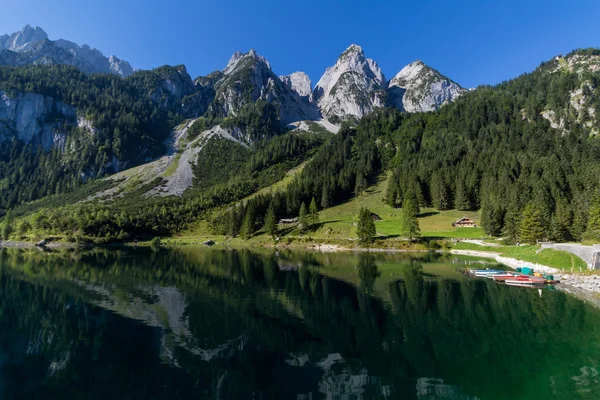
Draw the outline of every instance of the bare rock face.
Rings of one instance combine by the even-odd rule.
[[[111,72],[117,75],[123,76],[125,77],[131,75],[134,71],[131,65],[126,61],[122,60],[112,54],[108,59],[110,67]]]
[[[376,108],[385,106],[385,98],[386,80],[381,70],[375,61],[366,58],[361,47],[356,45],[351,45],[338,59],[335,65],[328,68],[315,87],[313,95],[324,116],[330,119],[336,119],[361,118]]]
[[[30,51],[34,45],[48,39],[47,35],[41,28],[37,27],[34,28],[27,24],[21,31],[13,33],[10,35],[5,34],[0,36],[0,50],[4,50],[4,49],[16,52],[23,52]]]
[[[437,71],[429,67],[419,60],[417,60],[403,68],[389,83],[388,90],[388,98],[390,104],[408,112],[424,112],[437,110],[441,106],[453,101],[467,90],[441,74]]]
[[[301,97],[307,101],[312,102],[312,88],[310,79],[306,73],[302,72],[295,72],[289,75],[279,76],[280,80]]]
[[[218,81],[214,84],[215,94],[215,100],[211,106],[216,114],[226,116],[236,116],[246,106],[260,99],[275,105],[278,109],[281,122],[285,124],[296,121],[316,118],[318,114],[317,110],[296,91],[274,74],[268,61],[253,49],[246,53],[236,52],[231,58]]]
[[[57,146],[63,149],[67,133],[63,129],[66,123],[76,124],[76,109],[71,106],[44,95],[33,93],[18,93],[14,96],[0,90],[0,141],[11,140],[14,136],[28,144],[38,139],[45,149]]]
[[[74,66],[86,73],[113,73],[124,77],[133,74],[133,69],[129,63],[114,56],[107,58],[98,50],[86,45],[79,46],[78,44],[62,39],[54,41],[49,40],[47,35],[40,26],[33,28],[27,24],[21,31],[8,35],[0,35],[0,65],[20,66],[25,65],[40,65],[65,64]]]

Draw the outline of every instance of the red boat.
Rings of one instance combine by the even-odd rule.
[[[503,280],[507,284],[544,284],[546,281],[546,279],[542,277],[520,276],[517,276]]]
[[[521,275],[517,273],[509,273],[501,275],[497,275],[490,277],[494,279],[494,281],[500,282],[504,282],[505,280],[510,279],[516,278],[525,275]]]

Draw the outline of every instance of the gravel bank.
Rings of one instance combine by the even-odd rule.
[[[491,258],[495,259],[496,261],[514,269],[518,267],[529,267],[538,272],[555,275],[553,277],[561,282],[560,287],[570,293],[578,295],[578,291],[583,291],[596,297],[600,294],[600,275],[575,274],[565,273],[558,269],[543,265],[501,256],[497,253],[481,251],[465,250],[450,250],[452,254]]]

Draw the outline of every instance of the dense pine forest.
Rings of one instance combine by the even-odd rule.
[[[60,115],[49,115],[48,119],[61,118],[60,130],[66,134],[65,143],[45,150],[39,138],[35,137],[29,143],[17,139],[0,141],[0,176],[2,183],[0,194],[0,208],[8,208],[49,195],[64,193],[80,186],[90,178],[100,177],[118,171],[117,160],[121,160],[124,166],[137,165],[165,152],[164,142],[174,121],[169,121],[172,116],[152,102],[146,95],[147,88],[134,78],[125,79],[109,74],[86,75],[73,67],[62,65],[52,66],[0,67],[0,90],[10,95],[21,93],[37,93],[76,107],[79,118],[83,117],[95,127],[94,135],[79,128],[75,118],[65,119]]]
[[[144,187],[137,193],[107,202],[87,202],[71,205],[60,199],[73,198],[64,195],[21,206],[8,213],[2,226],[19,235],[34,231],[109,239],[120,239],[174,234],[200,219],[209,219],[215,233],[250,236],[274,219],[296,216],[312,202],[322,209],[345,202],[365,191],[382,173],[391,172],[385,200],[391,207],[402,208],[403,199],[414,196],[420,206],[439,209],[481,210],[481,223],[487,234],[506,237],[509,242],[549,240],[563,241],[596,238],[600,229],[600,146],[596,116],[600,114],[600,72],[578,65],[599,55],[599,50],[581,50],[542,64],[537,70],[496,86],[478,87],[435,112],[409,114],[390,108],[376,110],[355,124],[344,123],[337,135],[284,133],[274,119],[276,110],[262,102],[246,109],[236,118],[217,121],[237,126],[253,138],[250,147],[219,139],[202,151],[193,166],[197,177],[193,187],[181,197],[156,198],[144,196]],[[84,76],[69,67],[33,67],[22,69],[0,69],[0,89],[30,90],[55,96],[80,107],[110,134],[93,139],[106,144],[80,160],[101,175],[100,167],[109,154],[123,155],[133,152],[142,142],[151,154],[157,154],[169,128],[183,116],[170,113],[136,97],[140,87],[119,78],[100,75]],[[31,199],[68,190],[79,185],[74,175],[65,173],[55,182],[37,174],[41,163],[65,169],[60,153],[35,151],[14,140],[2,143],[2,176],[5,182],[1,201],[4,209]],[[286,187],[239,202],[247,196],[282,179],[286,171],[309,159],[304,168]],[[191,132],[195,135],[215,122],[209,112]],[[13,182],[28,178],[30,183],[18,191],[7,190]],[[161,182],[148,182],[146,190]],[[60,70],[62,79],[52,78]]]

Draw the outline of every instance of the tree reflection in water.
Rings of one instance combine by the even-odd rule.
[[[295,398],[299,396],[326,397],[453,399],[593,399],[600,388],[598,370],[600,363],[600,312],[561,292],[547,292],[542,298],[533,290],[500,286],[486,280],[469,280],[456,273],[453,259],[436,256],[413,257],[381,254],[333,254],[220,250],[138,251],[104,250],[50,254],[0,250],[0,398],[124,398],[206,398]]]

